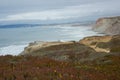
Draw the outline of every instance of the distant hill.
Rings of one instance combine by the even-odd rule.
[[[29,27],[42,26],[46,24],[7,24],[5,25],[0,25],[0,28],[18,28],[25,27]]]
[[[0,28],[14,28],[27,27],[31,27],[38,26],[42,26],[39,24],[10,24],[8,25],[0,25]]]
[[[78,26],[82,25],[86,26],[91,25],[95,22],[93,21],[87,21],[83,22],[73,22],[59,23],[48,23],[50,24],[44,23],[32,24],[33,23],[27,24],[24,23],[20,24],[0,24],[0,28],[17,28],[26,27],[30,27],[43,26],[49,26],[62,25],[67,25]]]

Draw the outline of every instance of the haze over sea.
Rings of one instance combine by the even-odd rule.
[[[51,25],[46,25],[48,26],[41,25],[43,26],[39,25],[26,25],[24,24],[20,25],[16,24],[18,25],[12,25],[12,28],[11,25],[3,25],[5,26],[1,25],[0,28],[0,55],[4,55],[8,54],[17,55],[24,50],[24,46],[25,48],[28,44],[28,43],[36,41],[60,41],[58,40],[64,41],[68,41],[75,40],[77,41],[83,38],[83,37],[95,35],[99,35],[97,33],[92,31],[91,28],[91,26],[81,25],[77,23],[73,23],[71,24],[67,24]]]

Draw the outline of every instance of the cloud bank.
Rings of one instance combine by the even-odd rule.
[[[15,21],[30,20],[39,20],[43,21],[48,20],[60,20],[65,19],[80,18],[86,18],[90,16],[94,16],[107,15],[111,15],[116,13],[120,13],[118,9],[120,8],[119,3],[114,3],[114,5],[112,1],[107,2],[106,0],[106,2],[102,3],[104,2],[100,2],[92,4],[85,4],[74,6],[69,6],[59,9],[46,10],[44,11],[27,12],[16,14],[8,15],[5,17],[0,19],[0,21]],[[112,7],[109,6],[113,5],[112,6]]]

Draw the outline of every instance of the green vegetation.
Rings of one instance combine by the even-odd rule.
[[[36,50],[31,50],[34,52],[30,52],[27,50],[28,53],[23,55],[29,56],[28,55],[43,57],[48,57],[56,60],[65,61],[70,61],[75,62],[73,61],[78,61],[83,58],[85,58],[89,56],[89,54],[94,53],[96,52],[91,48],[82,44],[75,42],[77,43],[63,44],[59,45],[55,45],[48,47],[43,48]]]
[[[69,62],[59,61],[47,58],[43,58],[30,56],[12,56],[8,55],[6,56],[0,56],[0,80],[120,80],[120,61],[120,56],[106,56],[103,61],[103,59],[99,59],[99,58],[91,62],[82,63],[76,62]],[[112,62],[113,63],[105,64],[97,64],[98,61],[100,61],[104,62],[108,60],[111,60]]]

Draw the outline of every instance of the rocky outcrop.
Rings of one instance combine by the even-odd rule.
[[[109,17],[101,18],[97,20],[95,26],[94,25],[93,30],[98,32],[110,35],[115,35],[120,34],[120,16],[116,16],[118,17]]]

